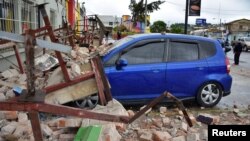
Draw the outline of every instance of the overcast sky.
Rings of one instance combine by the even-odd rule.
[[[196,18],[206,18],[208,23],[219,23],[221,18],[221,23],[228,22],[242,18],[250,19],[250,0],[202,0],[201,5],[201,16],[189,16],[189,23],[194,24]],[[86,8],[87,14],[110,15],[118,16],[120,17],[123,15],[132,15],[128,7],[130,0],[79,0],[79,2],[85,2],[85,6]],[[180,23],[184,23],[185,13],[185,6],[186,0],[166,0],[160,7],[161,9],[150,14],[151,18],[151,23],[158,20],[162,20],[169,24],[176,23],[176,22]],[[149,3],[156,0],[148,0]]]

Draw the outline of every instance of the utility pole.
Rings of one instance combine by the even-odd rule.
[[[144,33],[146,33],[147,29],[146,30],[147,26],[147,0],[145,2],[145,20],[144,29]]]
[[[185,15],[185,21],[184,34],[187,34],[188,18],[188,10],[189,4],[189,0],[186,0],[186,4]]]

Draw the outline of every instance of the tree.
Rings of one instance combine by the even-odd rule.
[[[127,26],[121,25],[114,27],[113,31],[114,29],[114,31],[118,31],[118,30],[122,32],[128,31],[129,30],[125,27]]]
[[[137,4],[136,0],[131,0],[129,7],[130,11],[131,9],[132,15],[133,26],[136,26],[136,22],[138,21],[140,22],[144,22],[145,20],[145,7],[144,0],[140,0]],[[155,10],[159,10],[160,8],[159,6],[166,1],[157,0],[159,1],[155,1],[147,4],[147,13],[151,13],[155,11]]]
[[[184,32],[183,28],[176,24],[172,24],[171,27],[171,28],[170,32],[173,33],[180,33],[178,34],[183,33],[184,33]]]
[[[155,21],[151,27],[150,25],[150,32],[156,33],[165,32],[166,30],[166,23],[162,21],[156,21],[156,23]]]

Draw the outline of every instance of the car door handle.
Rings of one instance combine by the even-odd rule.
[[[200,70],[204,70],[206,68],[202,67],[197,67],[199,71]]]
[[[161,71],[158,69],[152,69],[152,72],[155,73],[159,73]]]

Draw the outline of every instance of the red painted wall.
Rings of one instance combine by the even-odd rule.
[[[75,0],[68,0],[68,19],[69,23],[73,29],[75,22]]]

